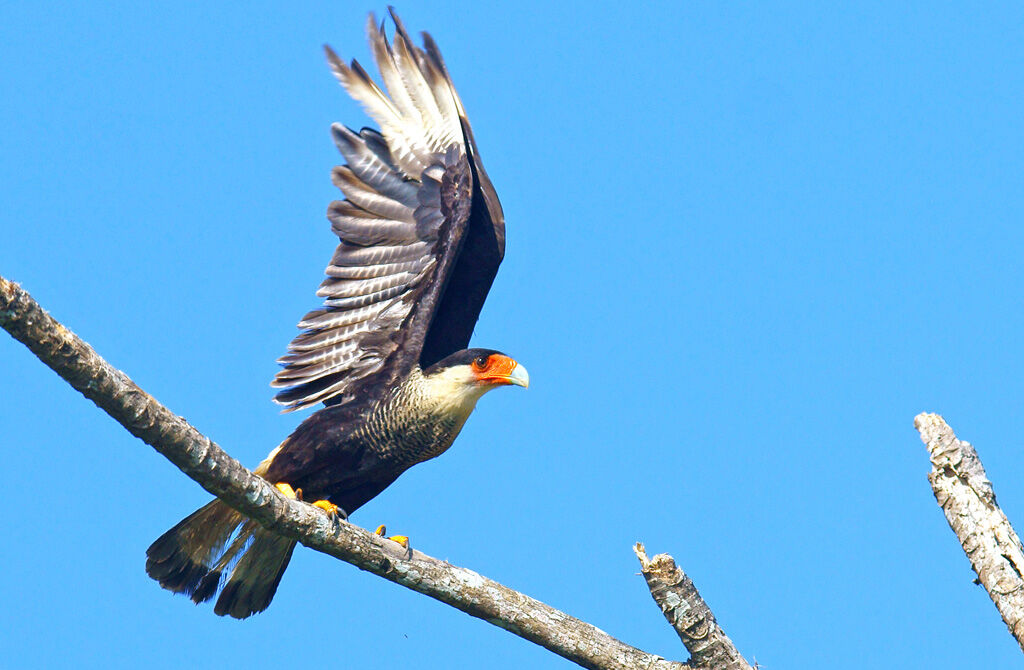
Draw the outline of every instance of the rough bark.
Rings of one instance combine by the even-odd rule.
[[[923,413],[915,417],[915,425],[928,449],[932,466],[929,478],[936,499],[978,577],[978,581],[987,591],[1011,633],[1024,651],[1024,549],[1018,536],[996,502],[995,493],[974,447],[967,442],[957,439],[953,431],[940,415]]]
[[[753,670],[719,626],[713,614],[688,576],[676,566],[673,558],[667,554],[659,554],[649,560],[642,543],[636,543],[634,550],[641,564],[642,573],[647,582],[653,597],[691,655],[690,664],[697,668],[712,668],[726,670]]]
[[[183,419],[166,408],[132,382],[127,375],[108,364],[91,347],[50,316],[20,287],[0,276],[0,325],[69,383],[131,432],[158,451],[206,490],[268,528],[308,546],[438,600],[516,634],[586,668],[665,670],[687,670],[690,666],[653,655],[619,641],[594,626],[471,571],[402,547],[346,522],[331,522],[320,510],[282,496],[270,483],[255,475]]]

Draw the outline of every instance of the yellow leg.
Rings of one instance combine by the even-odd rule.
[[[395,535],[386,538],[399,544],[405,549],[409,549],[409,537],[402,535]],[[379,536],[384,537],[387,531],[386,530],[386,525],[382,524],[376,529],[375,534]]]

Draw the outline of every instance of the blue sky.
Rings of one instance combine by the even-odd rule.
[[[770,3],[489,3],[399,4],[409,30],[431,30],[455,79],[507,217],[508,253],[474,336],[474,344],[504,350],[528,366],[533,386],[486,396],[451,452],[411,471],[352,518],[409,535],[417,548],[520,589],[648,651],[683,660],[685,651],[650,599],[630,547],[635,540],[672,554],[695,582],[742,653],[768,668],[1019,667],[1021,654],[972,572],[929,491],[927,455],[911,423],[918,411],[937,411],[978,448],[1006,513],[1024,525],[1022,290],[1024,11],[1019,4]],[[278,415],[268,384],[300,317],[319,303],[314,293],[335,243],[324,215],[336,162],[328,124],[368,122],[328,73],[320,44],[369,62],[362,25],[372,4],[166,3],[53,4],[9,2],[0,9],[0,274],[22,283],[44,306],[150,392],[248,465],[254,465],[306,415]],[[158,589],[143,573],[144,550],[157,535],[208,498],[206,493],[59,380],[20,345],[0,336],[0,416],[8,504],[0,547],[0,650],[29,667],[265,667],[269,666],[563,668],[570,664],[494,627],[309,550],[299,549],[269,611],[241,623]]]

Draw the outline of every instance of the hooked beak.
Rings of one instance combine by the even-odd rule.
[[[529,376],[525,367],[517,363],[516,364],[508,378],[509,382],[512,384],[518,385],[524,388],[529,388]]]

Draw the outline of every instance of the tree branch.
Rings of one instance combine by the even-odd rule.
[[[158,451],[206,490],[269,529],[391,581],[424,594],[516,634],[586,668],[605,669],[688,670],[690,666],[661,658],[623,643],[591,625],[467,569],[458,567],[415,551],[406,552],[394,543],[348,523],[334,523],[312,506],[283,497],[268,481],[256,476],[184,420],[160,404],[125,375],[102,359],[91,347],[50,316],[20,287],[0,276],[0,325],[69,383],[131,432]]]
[[[753,670],[718,625],[712,612],[687,575],[677,567],[672,557],[667,554],[659,554],[649,560],[642,543],[637,543],[634,549],[653,597],[691,655],[690,662],[694,667],[728,670]]]
[[[1024,651],[1024,549],[1019,538],[996,502],[994,491],[975,449],[967,442],[958,440],[953,431],[940,415],[923,413],[915,417],[914,423],[928,449],[932,466],[929,478],[935,497],[953,531],[957,536],[981,584],[991,597],[1009,630]]]

